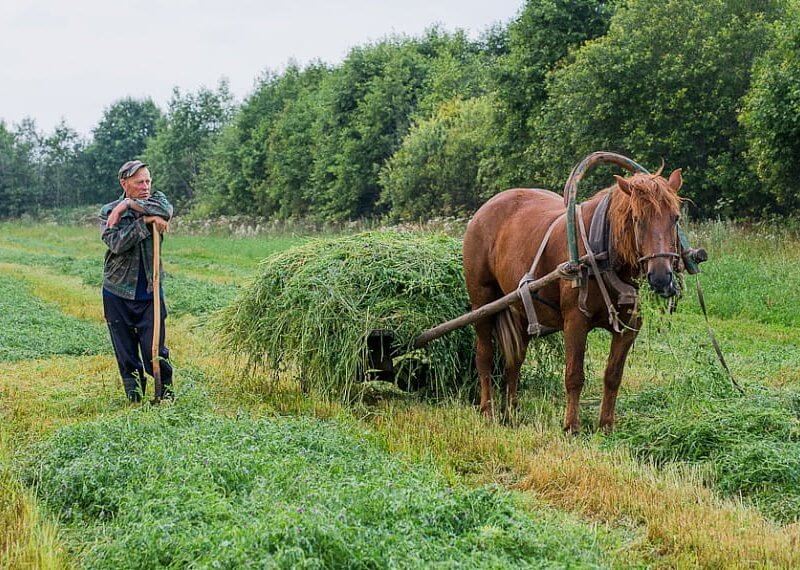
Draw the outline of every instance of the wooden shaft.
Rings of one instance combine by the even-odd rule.
[[[515,290],[498,299],[479,308],[454,319],[440,324],[423,332],[414,340],[413,349],[421,348],[436,339],[456,329],[461,328],[502,311],[513,303],[520,301],[519,291]],[[562,278],[572,278],[574,271],[569,263],[564,263],[543,277],[531,282],[527,286],[528,290],[532,292],[542,288]],[[589,256],[585,255],[579,259],[580,264],[589,260]],[[595,259],[600,259],[599,254]]]
[[[153,252],[153,276],[152,280],[153,286],[153,335],[151,351],[152,361],[152,367],[155,386],[155,402],[161,400],[162,384],[160,370],[159,350],[160,346],[161,328],[160,317],[161,309],[160,286],[160,234],[155,223],[152,223]]]

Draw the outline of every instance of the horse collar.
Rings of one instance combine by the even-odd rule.
[[[611,249],[610,230],[610,223],[608,219],[608,214],[611,198],[610,191],[600,202],[593,214],[588,233],[588,241],[591,251],[596,252],[608,252],[608,256],[606,260],[598,261],[598,265],[601,271],[607,270],[611,265],[613,257]]]

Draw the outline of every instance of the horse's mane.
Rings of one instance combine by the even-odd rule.
[[[636,220],[646,225],[648,221],[665,213],[675,214],[679,213],[682,200],[675,191],[661,175],[661,169],[654,174],[637,173],[625,179],[631,191],[627,193],[615,185],[606,190],[612,193],[609,209],[609,219],[615,256],[624,263],[634,266],[640,256],[635,239],[634,224]]]

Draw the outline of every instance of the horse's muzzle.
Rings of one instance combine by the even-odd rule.
[[[671,298],[678,294],[678,289],[674,274],[672,271],[654,271],[648,273],[647,276],[648,282],[651,288],[655,293],[664,298]]]

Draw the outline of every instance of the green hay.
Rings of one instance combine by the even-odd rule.
[[[67,427],[32,447],[18,466],[22,480],[34,488],[41,503],[59,519],[66,543],[82,568],[588,568],[611,567],[615,553],[622,549],[621,537],[541,508],[529,509],[519,496],[490,486],[472,489],[451,485],[431,464],[409,463],[387,452],[375,437],[359,433],[357,425],[302,418],[236,416],[232,419],[215,415],[203,393],[188,386],[173,406],[131,408],[130,413]]]
[[[262,261],[261,273],[236,301],[219,315],[218,325],[227,347],[235,353],[244,354],[251,365],[277,372],[290,371],[308,388],[325,395],[349,400],[358,394],[355,388],[367,365],[366,338],[374,328],[394,331],[397,346],[410,347],[415,337],[424,330],[465,313],[469,308],[462,272],[460,241],[440,234],[387,231],[375,231],[333,239],[315,240]],[[474,335],[471,326],[451,333],[402,361],[397,374],[398,385],[412,385],[423,377],[430,396],[441,397],[457,394],[474,386],[473,357]]]
[[[57,355],[90,355],[108,353],[109,345],[105,328],[94,323],[78,319],[64,314],[55,306],[43,302],[29,292],[24,281],[14,278],[0,275],[0,362],[42,358]]]

